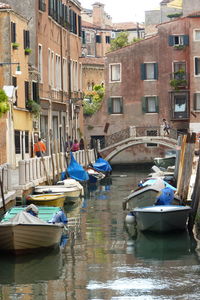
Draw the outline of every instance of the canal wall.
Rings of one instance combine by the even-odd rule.
[[[41,158],[36,157],[25,160],[20,160],[17,168],[13,169],[11,165],[5,164],[0,166],[0,178],[2,181],[2,193],[0,193],[0,211],[3,207],[3,202],[2,198],[4,198],[5,202],[7,208],[12,205],[16,203],[16,198],[21,198],[25,195],[32,192],[33,188],[38,185],[47,184],[55,179],[59,180],[60,174],[66,170],[69,157],[66,153],[58,153],[51,156],[45,156]],[[89,148],[86,153],[84,149],[73,153],[74,157],[78,163],[85,167],[89,162],[94,163],[95,159],[94,150]]]

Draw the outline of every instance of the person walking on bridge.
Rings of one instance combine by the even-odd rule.
[[[169,135],[170,131],[170,127],[168,121],[167,123],[166,119],[163,118],[163,124],[164,128],[163,126],[164,134],[164,136]]]

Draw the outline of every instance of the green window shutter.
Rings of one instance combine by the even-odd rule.
[[[112,112],[112,100],[113,99],[109,98],[107,104],[108,102],[108,114],[112,114],[113,110]]]
[[[193,96],[193,109],[196,110],[197,105],[196,100],[197,96],[196,98],[196,93],[194,93]]]
[[[120,101],[120,113],[123,113],[123,98],[121,98]]]
[[[154,79],[158,80],[158,63],[154,63]]]
[[[146,113],[146,98],[144,97],[141,98],[142,106],[142,113]]]
[[[187,35],[183,35],[183,44],[185,45],[189,45],[189,36]]]
[[[159,97],[156,97],[156,112],[159,113]]]
[[[199,74],[198,65],[198,59],[199,58],[195,57],[195,75],[198,75]]]
[[[83,29],[82,34],[82,44],[85,44],[86,43],[86,39],[85,32]]]
[[[170,46],[174,46],[174,39],[172,35],[171,34],[168,38],[168,45]]]
[[[145,80],[146,78],[146,64],[141,64],[141,80]]]

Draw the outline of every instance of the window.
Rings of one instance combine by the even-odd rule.
[[[170,35],[168,39],[168,42],[169,46],[184,46],[189,45],[189,36],[187,35]]]
[[[121,64],[111,64],[109,69],[110,73],[110,82],[117,82],[121,81]]]
[[[25,153],[29,153],[29,131],[25,131]]]
[[[56,63],[55,70],[56,74],[55,81],[55,87],[57,90],[61,90],[61,61],[60,56],[56,55]]]
[[[184,119],[188,118],[188,94],[186,93],[172,93],[172,118],[175,119]]]
[[[11,43],[15,43],[16,41],[16,23],[12,22],[11,23]]]
[[[23,31],[24,35],[24,49],[29,48],[30,48],[30,35],[28,30],[25,30]]]
[[[158,113],[159,111],[158,101],[158,97],[156,96],[146,96],[142,98],[142,109],[143,113]]]
[[[17,85],[17,77],[13,76],[12,77],[12,84],[16,89]],[[15,104],[17,107],[17,101],[18,99],[17,88],[15,92],[16,100]]]
[[[75,34],[77,34],[77,15],[74,11],[70,9],[69,11],[70,23],[70,31]]]
[[[200,41],[200,29],[196,29],[195,31],[194,29],[194,41]]]
[[[106,36],[106,43],[110,44],[110,36]]]
[[[101,43],[101,36],[100,35],[96,35],[96,43]]]
[[[67,79],[67,75],[68,74],[67,70],[68,72],[67,67],[67,62],[66,58],[63,58],[63,89],[66,93],[67,92],[68,84]]]
[[[40,75],[40,80],[38,81],[42,82],[43,80],[43,72],[42,57],[42,45],[38,45],[38,71]]]
[[[194,65],[195,72],[195,76],[200,76],[200,57],[195,57],[195,67]]]
[[[33,80],[32,85],[32,100],[36,101],[35,102],[39,103],[39,91],[38,82],[34,82]]]
[[[81,16],[78,16],[78,36],[81,37],[82,31],[82,27]]]
[[[200,111],[200,92],[196,93],[194,95],[194,110],[199,111]]]
[[[174,62],[174,66],[173,67],[174,71],[174,75],[173,78],[176,79],[186,79],[186,63],[184,62]]]
[[[29,82],[27,81],[24,82],[25,97],[25,103],[27,107],[27,103],[29,99]]]
[[[158,135],[157,130],[147,130],[146,135],[149,136],[157,136]],[[157,147],[157,144],[153,143],[147,143],[146,146],[149,147]]]
[[[86,32],[84,31],[82,31],[82,44],[85,44],[86,42]]]
[[[111,114],[122,114],[123,112],[123,98],[121,97],[113,97],[108,99],[108,113]]]
[[[45,0],[39,0],[38,6],[39,4],[39,10],[45,12],[46,11],[46,7]]]
[[[157,80],[158,78],[158,64],[156,63],[144,63],[142,64],[141,65],[141,80]]]
[[[20,131],[19,130],[15,130],[14,134],[15,132],[15,152],[16,154],[20,154],[21,152],[20,137]]]

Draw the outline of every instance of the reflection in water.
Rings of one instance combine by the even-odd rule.
[[[52,300],[117,300],[150,300],[199,299],[200,289],[199,283],[200,269],[198,250],[196,246],[196,234],[195,239],[186,232],[173,235],[160,236],[152,234],[143,234],[132,229],[127,232],[124,227],[124,221],[126,214],[122,208],[123,200],[142,178],[146,177],[150,170],[135,166],[127,166],[123,169],[120,165],[120,169],[114,169],[111,183],[104,181],[86,192],[84,201],[69,207],[65,207],[69,218],[69,239],[65,248],[61,252],[43,256],[39,254],[28,258],[24,257],[22,261],[2,259],[0,261],[0,300],[16,299],[41,300],[45,299]]]
[[[53,249],[43,253],[31,254],[16,256],[9,255],[7,256],[4,255],[0,256],[0,284],[24,284],[37,282],[42,281],[56,280],[59,279],[62,273],[63,263],[62,254],[58,248],[57,249]]]

